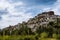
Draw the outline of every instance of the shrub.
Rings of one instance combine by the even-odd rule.
[[[49,35],[45,32],[44,32],[42,33],[41,34],[41,38],[47,38],[48,36]]]

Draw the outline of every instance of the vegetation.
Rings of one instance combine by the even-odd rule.
[[[8,27],[8,28],[2,29],[2,30],[0,29],[0,40],[60,40],[60,19],[59,18],[57,18],[57,22],[50,21],[47,25],[42,25],[42,26],[38,24],[41,23],[41,21],[43,22],[46,21],[47,19],[46,20],[43,20],[43,17],[42,20],[40,21],[39,19],[41,18],[36,19],[36,18],[33,18],[32,21],[30,20],[30,22],[27,22],[31,24],[36,24],[34,27],[34,28],[31,28],[27,26],[27,23],[24,22],[22,24],[19,24],[17,27],[19,28],[10,27],[12,26]],[[42,16],[41,16],[42,17]],[[37,23],[37,24],[36,23]]]
[[[60,25],[58,27],[57,23],[59,24],[60,24],[60,21],[59,23],[60,20],[57,22],[58,23],[50,22],[49,23],[47,27],[43,27],[43,25],[41,28],[41,26],[37,28],[35,32],[32,32],[31,28],[29,28],[26,26],[22,25],[22,26],[19,30],[17,29],[12,31],[10,35],[10,31],[8,29],[6,30],[0,30],[0,40],[59,40],[60,38]]]

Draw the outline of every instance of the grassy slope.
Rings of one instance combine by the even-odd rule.
[[[25,36],[0,36],[0,40],[25,40],[23,39],[27,40],[25,39],[28,38],[28,40],[30,39],[31,40],[36,40],[35,37],[35,35],[29,35]],[[54,38],[40,38],[39,36],[39,40],[58,40]]]

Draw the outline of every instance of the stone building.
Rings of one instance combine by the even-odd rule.
[[[31,19],[27,22],[28,24],[27,23],[28,27],[29,27],[35,31],[36,27],[43,26],[47,26],[48,23],[52,21],[55,22],[57,22],[57,18],[60,18],[60,16],[59,15],[55,15],[53,11],[48,11],[50,12],[44,12],[41,14],[36,15],[38,16],[34,16],[36,17]]]

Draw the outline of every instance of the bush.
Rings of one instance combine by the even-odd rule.
[[[54,33],[53,36],[53,38],[57,38],[57,34]]]
[[[41,38],[47,38],[48,36],[49,35],[45,32],[44,32],[40,34],[41,36]]]
[[[53,34],[53,38],[58,39],[60,39],[60,34]]]

